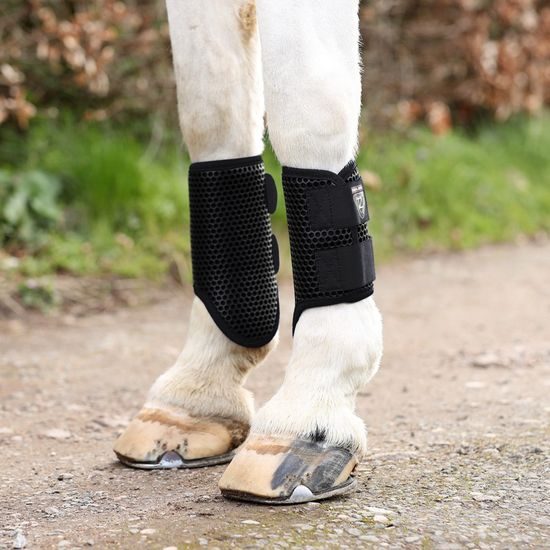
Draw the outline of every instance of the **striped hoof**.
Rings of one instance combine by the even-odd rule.
[[[323,499],[349,492],[355,487],[356,481],[352,474],[357,462],[356,457],[346,449],[328,446],[322,443],[308,440],[256,435],[252,435],[246,441],[224,473],[219,483],[222,494],[229,498],[267,504],[286,504],[301,503]]]
[[[242,443],[248,434],[249,426],[234,420],[218,417],[196,418],[182,413],[173,408],[149,408],[145,407],[138,414],[115,443],[114,451],[121,463],[134,468],[149,469],[193,468],[226,463],[232,459],[234,449]]]

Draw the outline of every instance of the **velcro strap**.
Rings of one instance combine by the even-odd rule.
[[[265,195],[267,208],[269,213],[272,214],[276,211],[278,198],[277,195],[277,190],[275,182],[272,176],[266,173],[264,182],[265,190]]]
[[[308,216],[311,229],[316,230],[336,228],[352,227],[368,221],[369,216],[365,194],[361,183],[349,184],[333,186],[332,185],[308,189],[306,197],[307,201]]]
[[[375,275],[373,249],[367,226],[369,216],[363,184],[356,165],[352,160],[338,173],[325,170],[318,170],[283,167],[283,186],[288,222],[296,304],[293,319],[294,329],[302,312],[309,308],[356,302],[373,295]]]
[[[372,241],[370,235],[366,240],[343,247],[316,251],[316,263],[319,287],[321,291],[350,290],[362,287],[375,280],[374,259]]]

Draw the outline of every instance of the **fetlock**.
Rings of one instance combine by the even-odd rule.
[[[226,462],[231,459],[233,450],[242,444],[249,432],[254,408],[253,395],[242,386],[250,370],[261,362],[277,344],[277,337],[261,348],[245,348],[230,341],[217,329],[201,301],[196,298],[192,309],[188,342],[174,366],[158,378],[151,388],[145,404],[116,442],[114,449],[119,459],[127,465],[143,468],[193,467]]]
[[[214,324],[200,299],[195,299],[190,317],[190,334],[184,349],[174,366],[160,376],[150,389],[147,400],[147,405],[155,407],[175,407],[195,417],[218,416],[250,423],[254,408],[253,395],[242,386],[250,371],[262,362],[277,345],[278,335],[267,344],[259,348],[245,348],[234,343],[225,337]]]

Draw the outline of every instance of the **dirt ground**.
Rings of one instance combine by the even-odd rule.
[[[385,355],[380,373],[359,398],[358,409],[369,425],[370,453],[358,471],[360,489],[350,496],[304,506],[264,507],[224,501],[215,485],[223,468],[154,472],[128,470],[115,462],[111,444],[141,404],[148,386],[176,357],[184,339],[191,292],[168,295],[156,304],[83,317],[59,316],[0,321],[0,548],[82,548],[86,546],[132,548],[328,548],[550,548],[549,418],[550,414],[550,242],[500,246],[468,253],[399,260],[379,269],[376,296],[385,319]],[[261,405],[279,386],[290,351],[291,287],[282,284],[282,338],[280,348],[248,379]]]

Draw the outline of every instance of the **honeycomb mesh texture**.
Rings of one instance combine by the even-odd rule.
[[[337,181],[344,181],[347,185],[358,184],[363,185],[359,172],[354,162],[350,162],[335,179],[330,173],[323,171],[283,168],[283,185],[290,243],[295,297],[298,314],[305,309],[317,305],[325,305],[349,301],[356,301],[371,294],[373,290],[373,283],[352,291],[337,290],[323,291],[319,287],[316,264],[316,251],[344,247],[370,239],[366,222],[356,226],[350,227],[316,230],[311,229],[308,215],[307,194],[308,189],[337,185]],[[298,321],[295,313],[294,325]]]
[[[193,280],[195,292],[204,303],[215,322],[228,338],[243,346],[256,347],[264,345],[272,339],[278,327],[279,315],[278,295],[274,269],[271,226],[265,199],[264,178],[264,167],[260,157],[253,157],[245,159],[192,164],[189,175],[189,186]]]

